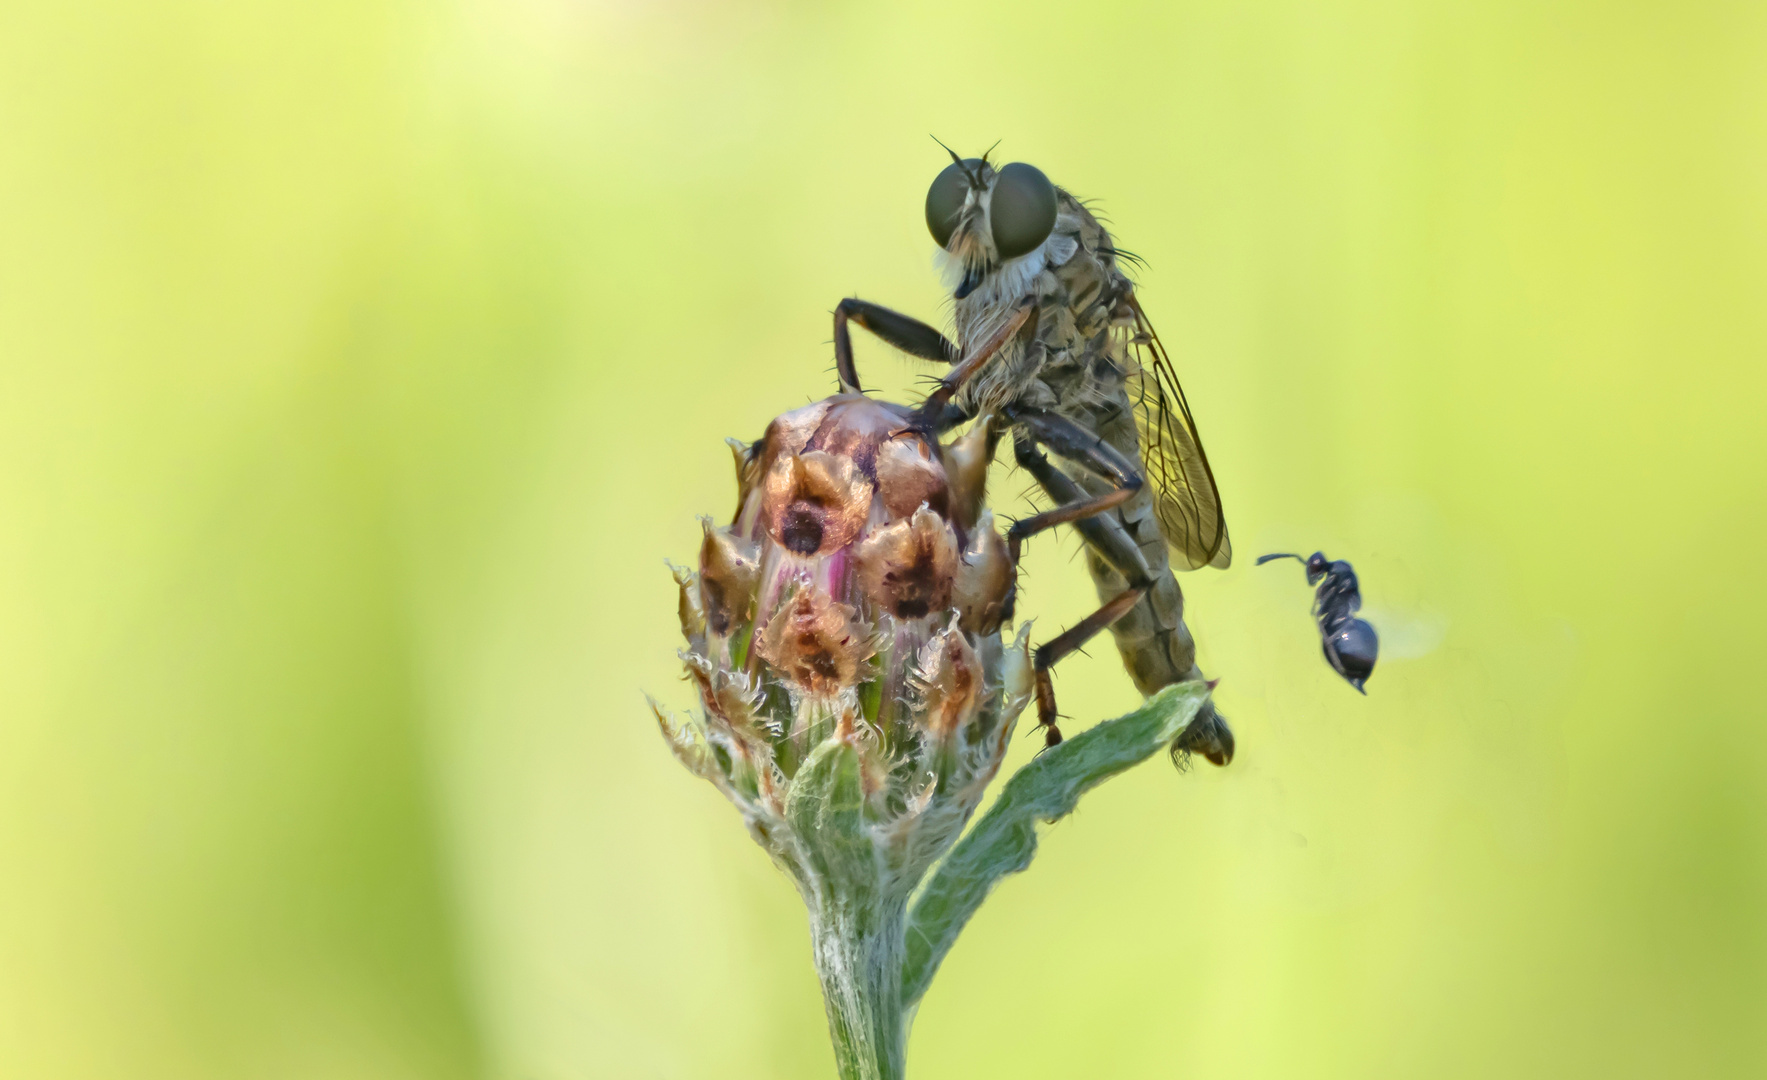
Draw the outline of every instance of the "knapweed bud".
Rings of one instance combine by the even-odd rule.
[[[1014,575],[1006,548],[982,504],[994,425],[986,420],[952,446],[942,446],[916,411],[844,394],[780,416],[752,447],[736,442],[739,509],[728,527],[705,523],[697,570],[676,572],[687,675],[699,693],[699,714],[683,723],[657,711],[664,736],[686,766],[718,787],[741,811],[753,837],[795,881],[807,903],[837,1049],[869,1038],[885,1055],[899,1053],[904,912],[910,895],[930,867],[956,840],[1003,760],[1018,717],[1033,692],[1027,633],[1003,642],[999,631]]]
[[[954,839],[1004,756],[1008,737],[1032,689],[1026,639],[1001,641],[1001,609],[1012,583],[1011,560],[981,501],[994,426],[986,420],[952,446],[942,446],[912,409],[844,394],[780,416],[753,446],[738,443],[739,510],[729,527],[705,523],[697,571],[677,574],[687,670],[700,698],[700,717],[686,724],[664,724],[671,743],[696,773],[716,772],[716,783],[740,805],[755,834],[809,896],[825,893],[830,842],[872,850],[881,892],[902,901],[929,864]],[[855,788],[864,803],[852,836],[820,828],[806,833],[789,808],[829,780],[828,754],[851,754]]]

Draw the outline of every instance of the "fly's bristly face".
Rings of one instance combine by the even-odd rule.
[[[1053,233],[1059,206],[1055,187],[1038,168],[1018,161],[996,168],[985,158],[958,159],[953,152],[952,161],[933,181],[926,198],[926,220],[930,233],[940,247],[956,300],[966,299],[993,272],[1013,261],[1033,256]]]

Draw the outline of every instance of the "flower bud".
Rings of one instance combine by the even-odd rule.
[[[1008,740],[1031,692],[1029,638],[1003,643],[998,628],[1013,572],[1003,543],[979,501],[992,439],[985,423],[951,447],[942,447],[914,411],[856,395],[840,395],[780,416],[752,448],[735,443],[740,503],[731,526],[705,525],[697,574],[677,570],[686,667],[699,698],[698,716],[683,725],[661,718],[663,732],[688,768],[713,781],[741,810],[753,835],[810,895],[827,893],[827,873],[877,875],[870,892],[898,903],[955,839],[1005,755]],[[964,502],[971,505],[966,525],[951,517]],[[823,812],[839,805],[841,826]]]

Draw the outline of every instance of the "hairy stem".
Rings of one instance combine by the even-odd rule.
[[[904,955],[905,903],[886,901],[881,910],[865,905],[855,905],[838,897],[824,897],[812,907],[811,928],[815,964],[821,983],[840,1080],[901,1080],[904,1074],[906,1031],[902,1005],[901,980]]]

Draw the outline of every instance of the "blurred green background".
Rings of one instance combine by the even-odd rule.
[[[1191,622],[1241,746],[1229,770],[1144,767],[1095,794],[978,916],[926,1000],[909,1053],[916,1077],[1762,1076],[1767,1062],[1767,733],[1759,701],[1767,479],[1767,7],[1751,3],[1355,2],[839,5],[606,0],[171,2],[0,5],[0,1075],[15,1077],[822,1078],[833,1071],[798,899],[710,788],[685,775],[659,741],[640,692],[686,707],[666,557],[692,554],[699,515],[734,502],[724,435],[757,436],[770,415],[831,391],[828,310],[850,293],[943,318],[920,202],[948,143],[1030,162],[1100,206],[1146,264],[1141,294],[1177,361],[1221,482],[1239,561],[1186,578]],[[1297,566],[1251,568],[1253,554],[1318,548],[1355,560],[1388,650],[1363,700],[1321,663]],[[1023,606],[1046,632],[1086,611],[1091,589],[1066,537],[1034,546]],[[1126,709],[1135,697],[1107,645],[1058,675],[1073,726]],[[899,395],[924,371],[864,340],[862,369]],[[1002,472],[995,500],[1013,511],[1023,483]]]

